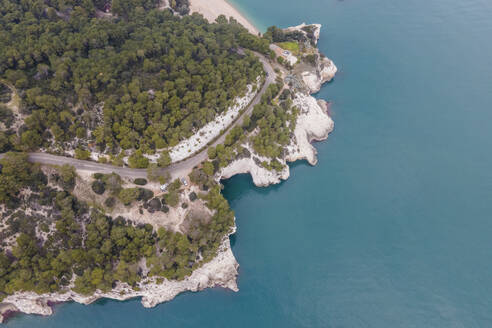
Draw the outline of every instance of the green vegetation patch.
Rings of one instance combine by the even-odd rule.
[[[261,63],[250,51],[239,51],[240,47],[270,54],[268,40],[252,35],[242,26],[221,16],[212,25],[199,15],[179,17],[168,10],[158,10],[159,0],[121,0],[112,2],[113,19],[99,19],[97,13],[104,2],[94,0],[46,1],[42,3],[32,0],[23,1],[3,0],[0,12],[0,78],[16,88],[21,98],[21,111],[28,115],[19,138],[12,138],[12,147],[23,151],[52,146],[53,139],[58,145],[75,140],[86,148],[87,136],[91,136],[91,143],[102,151],[116,155],[123,149],[137,149],[141,152],[129,159],[133,167],[145,168],[149,163],[142,155],[176,145],[179,141],[187,138],[228,108],[236,98],[246,92],[248,84],[254,83],[263,70]],[[188,0],[172,0],[171,7],[183,14],[188,13]],[[164,155],[160,165],[167,166],[168,158]],[[83,159],[87,154],[79,153]]]
[[[190,4],[189,0],[170,0],[169,3],[170,7],[181,15],[185,15],[189,13],[190,11],[190,7],[189,9]]]
[[[285,42],[281,42],[277,43],[278,46],[285,50],[287,50],[291,52],[291,53],[295,55],[299,55],[300,49],[299,44],[298,42],[290,41],[291,42],[287,41]]]
[[[147,180],[143,178],[137,178],[135,179],[134,180],[134,184],[138,185],[142,185],[142,186],[147,184]]]
[[[5,126],[6,128],[10,128],[13,123],[15,119],[14,115],[12,111],[7,105],[3,104],[0,103],[0,122],[2,122]]]
[[[105,184],[103,181],[99,180],[95,180],[91,185],[91,187],[94,193],[99,194],[97,195],[102,195],[105,191]]]
[[[314,25],[310,25],[306,26],[302,29],[305,33],[297,30],[287,31],[274,26],[269,27],[263,37],[271,41],[276,43],[289,42],[293,42],[304,43],[308,42],[314,47],[316,43],[316,37],[314,33]]]
[[[0,82],[0,103],[9,103],[12,97],[12,93],[10,89],[4,84]]]

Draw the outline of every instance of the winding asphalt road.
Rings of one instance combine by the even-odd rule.
[[[186,177],[192,170],[196,166],[207,159],[208,155],[207,151],[210,146],[216,146],[224,142],[227,134],[233,127],[242,124],[246,116],[251,115],[254,106],[260,102],[262,96],[270,85],[275,82],[276,75],[273,68],[264,56],[256,53],[257,56],[262,64],[267,75],[264,84],[248,106],[236,120],[212,144],[188,158],[180,162],[172,164],[169,167],[160,169],[160,173],[169,172],[174,180],[176,178]],[[49,165],[59,165],[68,164],[73,166],[80,171],[85,171],[105,173],[110,173],[114,172],[123,177],[134,178],[145,178],[147,175],[147,169],[134,169],[125,167],[121,167],[89,161],[76,159],[68,157],[55,155],[44,153],[29,153],[29,160],[33,162]],[[1,159],[4,155],[0,154]]]

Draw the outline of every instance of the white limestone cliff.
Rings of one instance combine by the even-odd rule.
[[[285,166],[282,171],[269,170],[260,165],[252,158],[245,158],[234,161],[220,171],[217,176],[217,180],[229,178],[237,174],[249,173],[252,177],[253,182],[257,186],[267,186],[273,184],[277,184],[289,178],[290,172],[287,162],[294,162],[298,160],[305,160],[312,165],[316,165],[317,161],[317,151],[311,142],[325,140],[330,132],[334,129],[334,123],[328,114],[328,105],[326,101],[314,98],[311,94],[318,92],[323,84],[332,80],[338,69],[331,60],[323,55],[316,49],[318,59],[314,66],[300,73],[301,78],[307,92],[297,91],[293,98],[293,106],[296,106],[300,111],[290,144],[286,148],[286,155],[279,161]],[[315,37],[315,44],[317,43],[321,27],[321,24],[311,24],[314,28],[313,33]],[[303,28],[310,25],[303,24],[285,29],[287,31],[292,31],[296,30],[306,34]],[[249,145],[242,145],[250,150]],[[251,156],[261,157],[254,154]]]
[[[293,105],[298,107],[300,111],[294,131],[294,135],[290,143],[286,148],[286,156],[280,162],[285,165],[282,171],[269,170],[259,165],[252,157],[248,158],[244,158],[234,161],[218,173],[217,180],[227,179],[237,174],[249,173],[252,177],[253,182],[256,186],[263,187],[274,184],[278,184],[283,180],[287,180],[290,175],[290,170],[286,162],[294,162],[298,160],[307,160],[309,164],[316,165],[317,161],[317,153],[316,148],[310,143],[313,141],[321,141],[327,138],[329,133],[334,129],[334,123],[327,113],[327,103],[323,100],[316,100],[313,96],[297,93]],[[261,156],[253,155],[261,160]]]
[[[74,292],[58,293],[39,295],[32,292],[23,292],[8,296],[2,301],[0,309],[0,323],[10,312],[21,312],[29,314],[51,315],[53,311],[51,305],[62,302],[72,301],[83,304],[89,304],[101,298],[107,298],[121,301],[142,296],[141,301],[144,307],[153,307],[161,303],[171,300],[180,293],[187,291],[195,292],[208,288],[219,286],[234,291],[238,291],[236,279],[238,274],[238,264],[232,252],[228,234],[222,242],[216,257],[196,270],[182,281],[170,280],[165,279],[160,283],[153,277],[139,284],[139,291],[134,290],[126,284],[119,284],[109,292],[98,291],[90,296],[81,295]],[[250,173],[256,186],[266,186],[279,183],[289,177],[290,173],[289,166],[285,163],[300,160],[305,160],[313,166],[317,163],[317,152],[311,142],[324,140],[333,129],[334,124],[327,111],[327,103],[323,100],[318,100],[309,94],[297,91],[293,99],[294,106],[298,107],[300,111],[290,144],[286,148],[286,153],[281,162],[284,166],[283,170],[279,172],[269,170],[261,166],[251,157],[237,160],[221,170],[217,176],[217,180],[229,178],[237,174]],[[332,79],[337,70],[332,61],[324,56],[316,67],[318,74],[313,74],[307,77],[307,81],[303,78],[305,84],[310,93],[318,92],[322,84]],[[317,42],[321,25],[315,24],[314,34]],[[252,154],[258,159],[262,160],[261,156]],[[293,28],[301,28],[306,25],[301,25]],[[234,227],[230,234],[236,232]]]
[[[3,307],[0,311],[0,323],[6,314],[13,312],[20,312],[28,314],[49,315],[53,314],[52,305],[58,303],[72,301],[83,304],[90,304],[101,298],[107,298],[121,301],[142,296],[141,302],[144,307],[150,308],[164,302],[169,301],[179,294],[186,291],[196,292],[208,288],[219,286],[234,291],[238,291],[236,280],[238,264],[232,252],[228,234],[222,242],[216,257],[195,270],[190,276],[181,281],[163,279],[163,283],[157,283],[154,278],[139,283],[140,290],[136,291],[126,284],[119,283],[114,289],[109,292],[98,291],[90,296],[81,295],[74,292],[58,293],[39,295],[33,292],[23,292],[8,296],[2,301]],[[230,233],[235,233],[235,227]]]

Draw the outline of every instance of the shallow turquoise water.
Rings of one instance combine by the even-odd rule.
[[[288,26],[306,21],[323,23],[320,47],[339,67],[340,71],[334,82],[324,87],[318,97],[331,100],[336,129],[327,142],[317,144],[320,162],[315,168],[302,163],[292,166],[292,178],[279,186],[263,189],[253,187],[248,176],[235,177],[226,183],[226,194],[237,214],[238,233],[233,239],[233,250],[240,264],[239,293],[216,289],[182,295],[173,301],[150,310],[143,309],[137,300],[126,302],[103,301],[87,307],[75,304],[58,305],[54,317],[17,316],[8,323],[8,327],[361,327],[490,327],[492,323],[492,238],[492,128],[492,65],[492,2],[485,0],[365,0],[235,0],[261,28],[269,25]]]

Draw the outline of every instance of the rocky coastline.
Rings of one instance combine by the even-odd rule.
[[[139,297],[143,306],[149,308],[170,300],[180,293],[187,291],[197,292],[206,288],[221,287],[235,291],[239,290],[236,281],[239,266],[232,252],[229,239],[230,235],[235,234],[235,224],[229,235],[225,236],[219,249],[217,256],[209,262],[205,263],[188,277],[181,281],[173,281],[165,279],[159,281],[154,278],[147,279],[138,284],[138,291],[125,284],[117,284],[114,289],[109,292],[98,291],[90,296],[81,295],[74,292],[58,293],[39,295],[32,292],[23,292],[8,296],[0,304],[0,323],[13,313],[20,312],[28,314],[49,315],[53,313],[52,305],[63,302],[72,301],[83,304],[90,304],[101,298],[107,298],[121,301]],[[325,140],[334,127],[334,123],[328,114],[328,105],[326,101],[314,98],[312,94],[318,92],[321,86],[333,78],[337,69],[331,60],[321,55],[318,50],[319,58],[316,64],[315,71],[300,72],[305,89],[293,91],[293,104],[300,110],[290,144],[286,148],[285,155],[280,161],[285,167],[280,172],[269,170],[261,166],[252,158],[245,158],[234,161],[215,175],[217,180],[227,179],[237,174],[249,173],[252,177],[254,184],[263,187],[281,182],[290,176],[290,171],[287,163],[305,159],[310,165],[317,165],[317,151],[311,142]],[[317,42],[321,25],[316,24],[314,33]],[[304,24],[290,29],[301,29]]]
[[[250,174],[255,185],[259,187],[265,187],[288,179],[290,175],[290,169],[287,163],[301,160],[305,160],[313,166],[317,164],[317,150],[312,144],[313,141],[321,141],[327,139],[329,133],[333,131],[334,127],[334,123],[328,114],[328,105],[326,101],[322,100],[317,100],[312,96],[300,93],[296,95],[294,103],[301,110],[291,143],[286,148],[286,156],[279,162],[284,165],[284,169],[278,172],[267,169],[261,166],[252,158],[245,158],[234,161],[218,173],[218,180],[228,179],[237,174]],[[259,155],[258,159],[262,159]]]
[[[325,140],[334,128],[334,123],[328,113],[328,104],[325,100],[313,98],[312,94],[317,93],[323,84],[332,81],[338,69],[333,62],[322,54],[315,48],[318,59],[313,67],[308,67],[301,71],[297,72],[298,80],[302,81],[303,86],[294,92],[293,103],[300,111],[293,134],[284,156],[279,162],[285,167],[280,171],[269,170],[260,165],[258,160],[251,158],[244,158],[234,161],[218,173],[218,180],[227,179],[238,174],[250,174],[255,185],[259,187],[265,187],[288,179],[290,175],[290,170],[287,163],[305,159],[312,166],[317,165],[317,151],[311,142]],[[321,24],[312,24],[315,44],[317,44],[321,28]],[[289,31],[302,31],[307,25],[303,24],[285,29]],[[263,160],[261,156],[255,155],[256,159]],[[242,145],[250,150],[249,145]]]
[[[140,291],[135,290],[126,284],[118,284],[114,289],[107,293],[99,291],[89,296],[80,295],[74,292],[58,293],[39,295],[33,292],[27,292],[17,293],[4,299],[0,308],[0,323],[8,318],[12,313],[19,312],[27,314],[34,314],[47,316],[53,314],[53,305],[64,302],[73,301],[81,304],[88,305],[102,298],[106,298],[121,301],[141,297],[141,302],[144,307],[151,308],[161,303],[171,300],[180,293],[187,291],[195,292],[214,287],[222,287],[234,291],[238,291],[236,280],[239,266],[231,250],[229,236],[235,233],[235,226],[223,240],[219,248],[217,256],[196,270],[188,277],[181,281],[174,281],[165,279],[161,282],[157,282],[154,278],[138,283]]]

